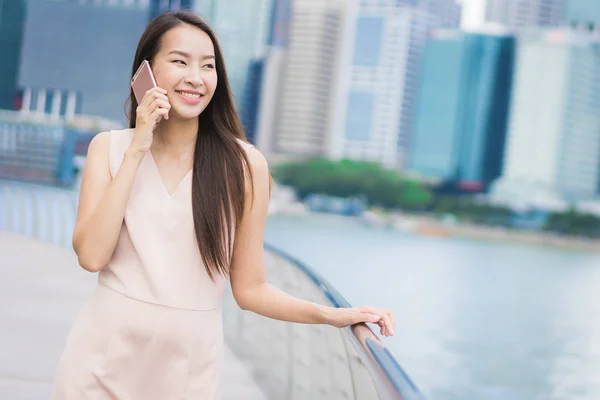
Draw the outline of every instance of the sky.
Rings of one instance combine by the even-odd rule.
[[[466,29],[472,29],[482,25],[484,21],[485,17],[485,12],[486,0],[461,0],[460,2],[463,6],[463,10],[461,20],[461,28]]]

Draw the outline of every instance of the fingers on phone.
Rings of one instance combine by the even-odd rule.
[[[162,96],[166,97],[167,92],[166,90],[159,87],[154,87],[152,88],[147,90],[143,97],[142,102],[146,99],[150,98],[154,98]]]

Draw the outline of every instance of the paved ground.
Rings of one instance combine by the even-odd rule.
[[[96,284],[96,275],[88,273],[78,266],[73,252],[61,247],[0,230],[0,400],[40,400],[49,398],[54,372],[65,343],[66,337],[77,312]],[[266,398],[250,375],[249,371],[227,347],[223,386],[223,400],[257,400]]]

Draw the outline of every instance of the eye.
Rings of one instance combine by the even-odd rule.
[[[175,60],[172,62],[176,63],[180,63],[182,65],[186,65],[186,63],[182,60]]]
[[[214,67],[214,65],[210,63],[208,64],[206,64],[203,66],[211,69],[215,68]]]

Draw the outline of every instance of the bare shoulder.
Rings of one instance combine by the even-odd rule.
[[[87,188],[95,182],[106,183],[110,182],[111,178],[110,169],[110,139],[110,132],[101,132],[94,136],[89,145],[82,177],[82,194],[86,192]]]
[[[79,223],[87,218],[96,206],[107,187],[110,183],[112,179],[110,172],[110,132],[103,132],[94,136],[90,143],[82,176],[80,192],[80,199],[79,203],[76,230],[80,227]]]
[[[245,152],[247,156],[249,163],[249,167],[253,174],[253,175],[257,173],[262,175],[263,174],[268,173],[268,163],[266,157],[263,155],[264,154],[251,144],[242,140],[238,139],[238,142]]]
[[[247,149],[247,155],[249,163],[249,168],[251,172],[252,176],[253,186],[260,189],[269,187],[270,174],[268,162],[266,158],[262,152],[255,148]]]
[[[247,150],[248,160],[249,160],[251,169],[258,172],[262,173],[267,172],[269,168],[268,166],[268,162],[266,158],[263,153],[254,147]]]
[[[110,146],[110,132],[107,131],[99,133],[93,137],[89,145],[88,149],[87,160],[104,157],[108,158]]]

